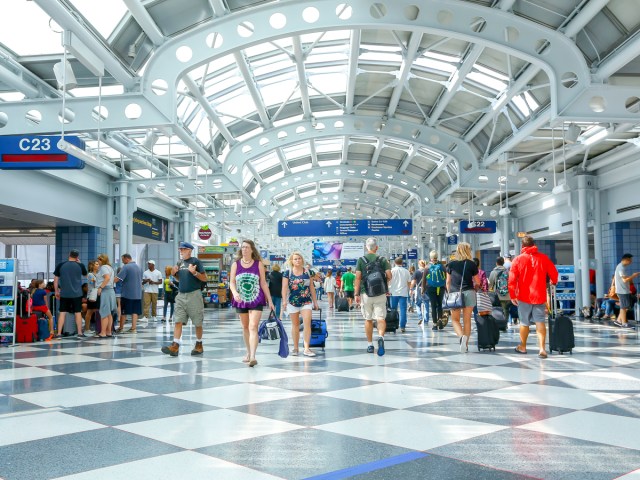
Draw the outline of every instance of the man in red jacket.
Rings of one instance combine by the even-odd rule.
[[[517,306],[521,325],[520,330],[521,344],[515,348],[516,352],[523,354],[527,353],[526,347],[531,321],[535,322],[540,358],[548,358],[545,347],[546,329],[545,322],[546,318],[547,278],[554,286],[558,280],[558,273],[556,267],[546,255],[539,252],[532,237],[526,235],[522,241],[522,252],[513,260],[509,273],[508,287],[512,303]]]

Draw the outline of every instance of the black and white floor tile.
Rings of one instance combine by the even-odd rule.
[[[450,325],[441,332],[418,326],[413,314],[406,333],[387,334],[385,356],[367,354],[362,320],[358,312],[334,313],[324,306],[330,334],[326,350],[314,358],[277,356],[278,342],[263,342],[258,351],[259,365],[251,369],[241,362],[244,352],[240,323],[231,309],[206,309],[204,356],[190,356],[195,334],[191,326],[186,327],[179,357],[163,355],[159,348],[173,339],[172,325],[151,323],[134,335],[122,335],[113,340],[72,338],[0,349],[0,479],[155,479],[162,478],[271,479],[422,479],[467,478],[516,479],[611,479],[640,480],[640,342],[637,331],[622,331],[608,325],[575,321],[577,347],[572,355],[551,355],[545,360],[537,358],[532,334],[528,356],[514,353],[519,328],[503,333],[496,353],[471,351],[462,355]]]

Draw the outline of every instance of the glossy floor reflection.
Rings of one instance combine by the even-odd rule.
[[[609,325],[575,322],[577,346],[573,355],[552,355],[546,360],[513,353],[518,337],[517,327],[503,333],[496,353],[461,353],[450,325],[442,332],[419,327],[412,313],[406,334],[387,335],[386,356],[366,354],[362,321],[358,312],[334,313],[323,305],[330,332],[326,350],[314,358],[299,357],[279,358],[277,342],[263,342],[258,351],[259,366],[249,369],[242,361],[244,350],[239,322],[232,310],[206,309],[204,356],[192,358],[193,329],[186,327],[179,357],[163,355],[159,348],[172,340],[172,325],[154,323],[112,340],[70,339],[0,349],[0,479],[146,479],[194,477],[228,479],[434,479],[451,478],[640,479],[640,342],[636,331],[621,331]]]

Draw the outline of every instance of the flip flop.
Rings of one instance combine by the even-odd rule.
[[[548,356],[546,352],[542,352],[538,354],[538,357],[542,359],[546,359]]]
[[[527,354],[527,351],[522,351],[517,347],[515,347],[515,352],[521,354]]]

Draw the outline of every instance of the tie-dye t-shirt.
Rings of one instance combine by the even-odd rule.
[[[246,268],[242,266],[241,260],[236,261],[236,287],[240,297],[240,301],[232,300],[232,305],[237,308],[251,309],[260,306],[266,305],[266,299],[260,283],[260,277],[259,262],[255,261],[250,267]]]

